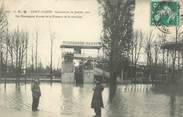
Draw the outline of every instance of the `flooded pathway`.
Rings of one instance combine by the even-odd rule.
[[[7,85],[5,89],[4,84],[0,84],[0,113],[4,112],[7,113],[11,112],[28,113],[32,116],[45,117],[49,115],[55,115],[63,117],[92,117],[94,114],[93,110],[90,107],[91,100],[93,91],[92,92],[93,85],[76,86],[71,84],[65,84],[53,83],[52,85],[44,83],[40,84],[42,95],[40,99],[40,103],[39,107],[40,111],[35,113],[31,112],[31,106],[32,100],[30,84],[25,85],[23,84],[18,87],[17,88],[15,84],[11,83]],[[103,92],[104,108],[102,110],[102,116],[105,117],[182,117],[183,113],[183,95],[180,93],[175,93],[175,91],[165,90],[161,87],[155,88],[151,85],[119,85],[117,88],[116,93],[113,98],[113,100],[110,104],[108,97],[109,97],[109,90],[106,86]]]

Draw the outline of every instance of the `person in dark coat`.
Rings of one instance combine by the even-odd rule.
[[[102,92],[104,88],[101,84],[100,81],[96,81],[96,85],[94,89],[93,88],[94,91],[92,100],[91,104],[91,108],[93,108],[96,115],[95,117],[101,117],[101,108],[104,108],[102,94]]]
[[[32,105],[32,111],[38,111],[39,100],[41,95],[41,91],[39,85],[39,81],[38,80],[34,80],[31,86],[32,94],[32,100],[33,98]]]

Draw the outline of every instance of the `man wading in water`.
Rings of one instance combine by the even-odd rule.
[[[32,104],[32,111],[38,111],[38,108],[37,110],[39,103],[39,99],[41,95],[41,91],[39,86],[39,82],[36,78],[36,80],[34,80],[31,86],[32,94],[33,101]]]
[[[93,88],[94,91],[92,100],[91,104],[91,108],[93,108],[95,112],[96,115],[93,117],[101,117],[101,106],[103,109],[104,106],[103,105],[102,92],[104,88],[101,84],[100,81],[97,80],[96,83],[96,85],[94,89]]]

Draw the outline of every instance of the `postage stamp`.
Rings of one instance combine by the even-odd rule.
[[[179,2],[177,1],[151,1],[151,25],[154,26],[161,26],[165,27],[172,26],[178,26],[179,24]]]

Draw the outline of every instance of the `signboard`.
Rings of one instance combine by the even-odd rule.
[[[73,48],[88,49],[100,49],[102,47],[102,43],[100,42],[86,42],[72,41],[63,41],[62,45],[59,47],[64,48]]]

